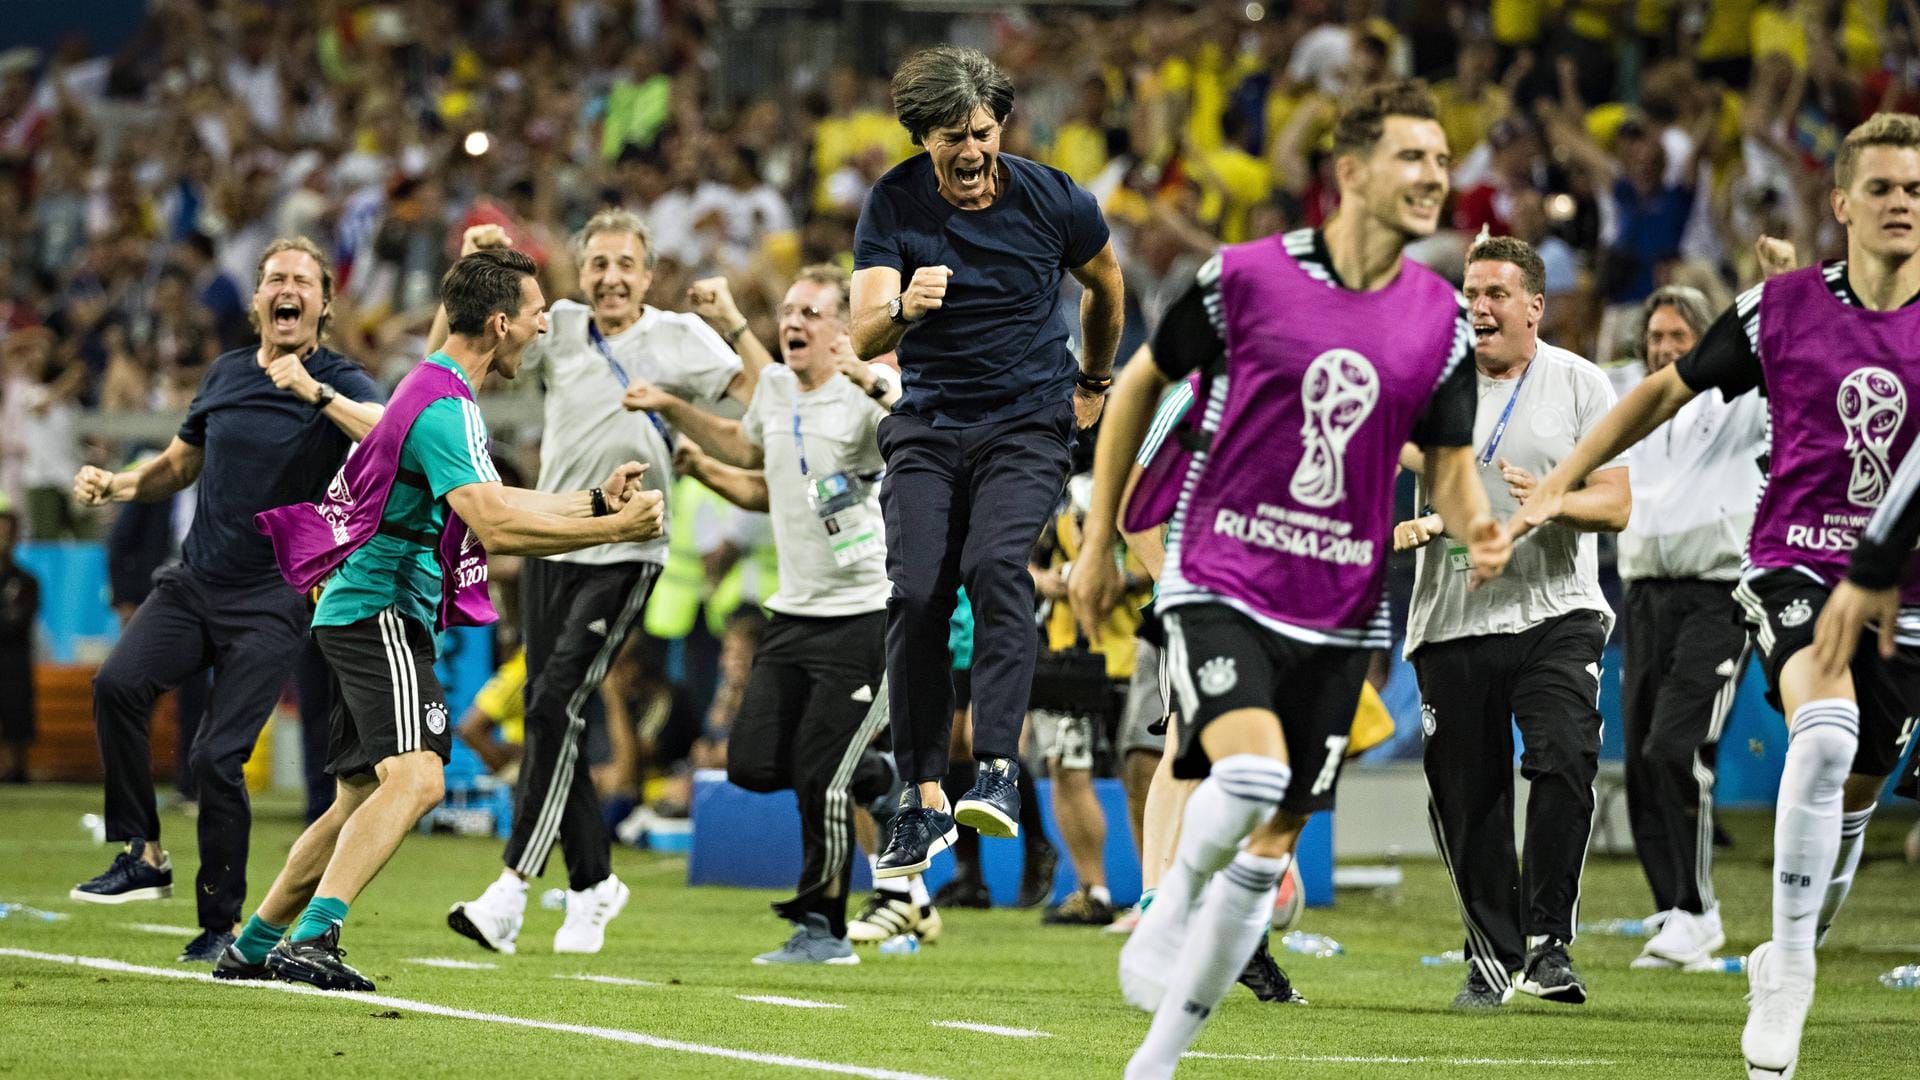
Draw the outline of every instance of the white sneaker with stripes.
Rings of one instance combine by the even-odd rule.
[[[603,949],[606,925],[624,908],[630,894],[629,888],[611,873],[607,878],[591,888],[581,891],[568,891],[566,898],[566,915],[562,925],[555,935],[553,948],[555,953],[595,954]]]
[[[515,953],[517,937],[523,923],[528,888],[524,882],[509,882],[504,873],[476,899],[452,904],[446,919],[450,928],[490,950],[510,955]]]

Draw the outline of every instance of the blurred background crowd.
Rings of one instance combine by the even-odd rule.
[[[1605,363],[1635,350],[1628,312],[1662,283],[1693,284],[1721,303],[1759,276],[1749,246],[1761,232],[1793,239],[1803,260],[1841,250],[1825,196],[1840,135],[1877,109],[1920,110],[1920,5],[1914,0],[1193,0],[1012,6],[953,0],[899,4],[874,0],[310,0],[106,0],[92,16],[41,12],[0,33],[0,487],[32,540],[115,535],[114,566],[149,567],[183,534],[192,500],[110,521],[78,510],[68,493],[83,462],[119,467],[167,438],[213,356],[252,340],[246,309],[261,248],[278,235],[307,234],[334,256],[333,345],[391,384],[420,357],[442,275],[470,225],[497,222],[540,264],[548,297],[574,294],[568,235],[602,206],[623,204],[647,216],[660,260],[648,301],[684,311],[691,281],[723,274],[762,341],[773,340],[772,308],[799,265],[850,258],[853,226],[870,184],[915,149],[892,116],[886,88],[895,59],[936,39],[984,48],[1014,77],[1019,92],[1004,148],[1064,169],[1102,201],[1127,275],[1129,356],[1183,280],[1216,246],[1324,221],[1334,209],[1328,150],[1333,105],[1344,89],[1397,73],[1433,83],[1453,150],[1452,225],[1414,253],[1456,279],[1466,245],[1482,228],[1534,242],[1548,266],[1545,338]],[[698,631],[713,644],[673,687],[638,657],[614,680],[690,746],[743,672],[753,625],[727,620],[771,589],[764,522],[676,491],[690,601],[649,622],[657,637]],[[534,475],[539,433],[529,387],[487,387],[503,475]]]

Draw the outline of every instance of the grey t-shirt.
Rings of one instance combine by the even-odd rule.
[[[1547,620],[1577,610],[1599,611],[1610,634],[1614,616],[1599,587],[1596,536],[1550,522],[1521,538],[1502,577],[1470,593],[1461,560],[1448,555],[1457,542],[1442,535],[1419,551],[1404,648],[1409,656],[1422,644],[1474,636],[1522,632]],[[1522,385],[1519,379],[1493,379],[1481,373],[1474,433],[1475,460],[1494,517],[1503,523],[1519,510],[1497,465],[1501,458],[1542,478],[1570,453],[1577,441],[1591,430],[1617,400],[1604,372],[1578,355],[1541,341]],[[1501,416],[1517,387],[1520,394],[1490,464],[1478,466]],[[1626,467],[1623,455],[1600,468]],[[1429,497],[1423,482],[1418,504],[1425,506]]]
[[[877,425],[887,411],[839,373],[811,392],[802,392],[795,373],[778,363],[763,371],[741,426],[744,437],[762,450],[779,572],[779,587],[765,605],[776,613],[812,617],[844,616],[885,610],[890,592],[877,480],[885,464],[876,442]],[[854,485],[855,507],[835,515],[835,531],[831,535],[808,495],[810,485],[841,473]],[[842,567],[834,554],[836,544],[855,542],[867,529],[882,542]],[[802,445],[807,469],[801,470]]]
[[[647,414],[623,409],[624,389],[590,334],[590,309],[577,301],[561,300],[550,307],[548,333],[527,347],[522,371],[542,379],[546,392],[538,490],[549,492],[579,491],[597,486],[620,464],[633,460],[648,465],[643,487],[667,492],[673,485],[671,445]],[[636,323],[604,341],[630,379],[647,381],[699,406],[724,415],[739,415],[723,396],[742,363],[721,337],[696,316],[645,308]],[[555,561],[595,565],[640,561],[665,564],[668,542],[664,536],[653,541],[601,545],[547,557]]]

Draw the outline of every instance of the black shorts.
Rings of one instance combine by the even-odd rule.
[[[434,638],[427,628],[389,608],[370,618],[344,626],[314,626],[313,634],[330,671],[334,692],[327,771],[338,777],[373,772],[379,762],[403,753],[429,749],[446,762],[451,754],[452,725],[443,691],[434,673]]]
[[[1201,745],[1200,732],[1218,716],[1244,708],[1272,712],[1279,718],[1293,776],[1280,808],[1295,814],[1330,809],[1370,657],[1366,649],[1309,644],[1278,634],[1231,608],[1216,603],[1181,606],[1163,617],[1167,633],[1168,671],[1179,706],[1178,749],[1172,769],[1178,779],[1197,779],[1208,775],[1211,763]]]
[[[1886,776],[1893,772],[1912,733],[1908,718],[1920,715],[1920,648],[1900,645],[1891,661],[1878,654],[1877,634],[1870,630],[1863,632],[1850,665],[1860,717],[1859,745],[1851,772],[1861,775]],[[1767,683],[1767,700],[1775,709],[1785,710],[1779,692],[1779,676],[1791,656],[1812,645],[1816,623],[1830,592],[1828,587],[1795,570],[1772,569],[1759,572],[1743,581],[1734,591],[1758,646]]]

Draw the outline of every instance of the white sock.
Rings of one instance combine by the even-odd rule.
[[[1092,899],[1111,905],[1111,895],[1109,889],[1103,885],[1096,885],[1089,888],[1089,893]]]
[[[1877,803],[1862,810],[1844,813],[1841,820],[1841,852],[1836,870],[1826,889],[1817,925],[1816,945],[1823,942],[1849,892],[1864,849],[1864,835],[1871,817],[1877,808]]]
[[[506,888],[523,895],[528,891],[528,882],[510,870],[503,870],[496,883]]]
[[[1188,802],[1182,819],[1176,856],[1160,884],[1150,913],[1169,905],[1168,914],[1183,922],[1209,878],[1228,863],[1254,828],[1273,814],[1291,781],[1289,766],[1261,755],[1243,754],[1230,756],[1214,764],[1207,779],[1197,787]]]
[[[880,878],[876,876],[874,882],[876,892],[895,897],[908,896],[910,891],[909,883],[901,878]],[[877,873],[878,855],[868,855],[868,859],[871,869]],[[918,881],[918,875],[914,875],[913,880]]]
[[[1285,869],[1287,859],[1265,857],[1242,851],[1211,880],[1203,904],[1193,920],[1186,947],[1145,1040],[1129,1065],[1128,1075],[1169,1076],[1210,1015],[1240,975],[1269,924],[1280,875]]]
[[[1792,719],[1786,762],[1778,794],[1774,842],[1773,938],[1776,960],[1788,974],[1812,977],[1818,918],[1839,851],[1844,781],[1848,776],[1858,744],[1858,707],[1847,699],[1822,699],[1801,705]]]
[[[917,874],[909,876],[906,880],[911,903],[918,908],[925,909],[931,907],[931,900],[923,875]]]

